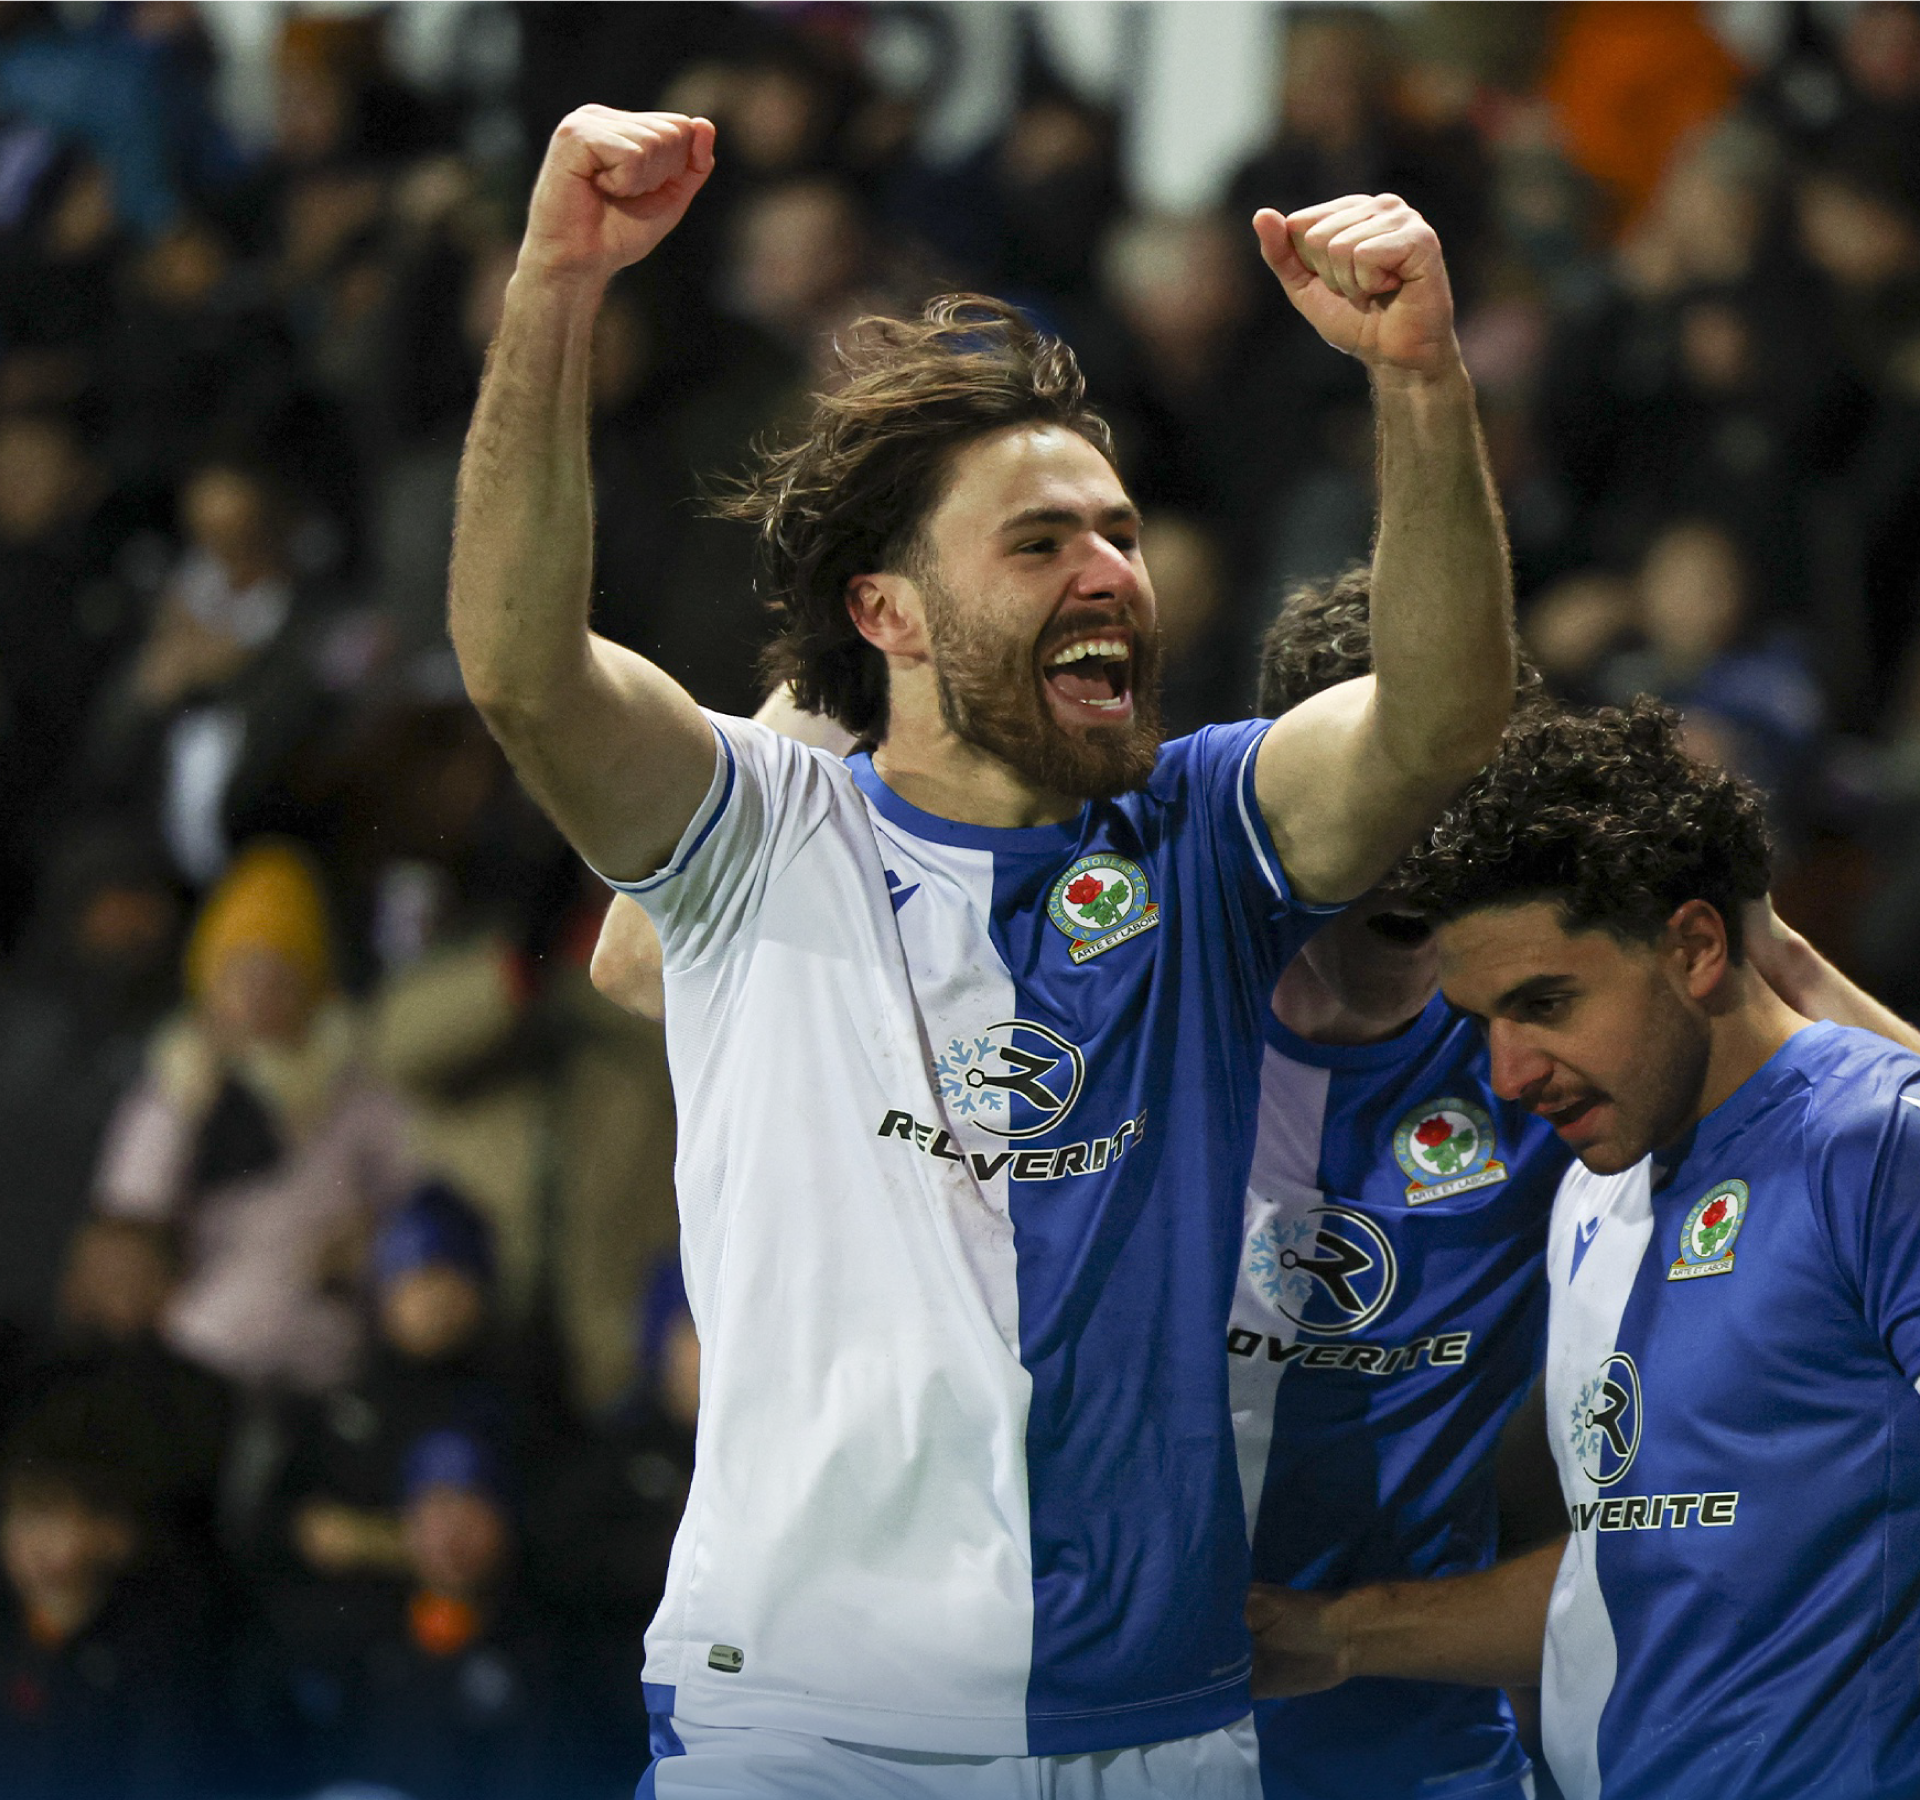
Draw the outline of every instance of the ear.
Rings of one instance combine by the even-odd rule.
[[[924,605],[916,584],[909,577],[894,572],[857,575],[847,583],[845,598],[848,614],[861,636],[890,658],[920,659],[927,654]]]
[[[1676,976],[1689,997],[1702,1003],[1710,998],[1719,987],[1731,967],[1726,925],[1718,909],[1704,899],[1687,900],[1671,915],[1667,925],[1668,943],[1677,960]]]

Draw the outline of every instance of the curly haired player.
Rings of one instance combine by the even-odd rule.
[[[1742,1800],[1890,1800],[1920,1785],[1920,1718],[1911,1702],[1920,1635],[1920,1216],[1920,1065],[1911,1028],[1886,1020],[1903,1041],[1809,1020],[1762,980],[1747,942],[1792,975],[1763,902],[1771,857],[1759,793],[1687,756],[1672,712],[1647,700],[1588,716],[1526,714],[1409,864],[1408,896],[1436,919],[1445,994],[1486,1023],[1495,1090],[1543,1118],[1580,1160],[1558,1191],[1549,1238],[1548,1428],[1573,1529],[1566,1544],[1457,1580],[1380,1584],[1333,1597],[1259,1594],[1254,1615],[1266,1654],[1300,1686],[1358,1675],[1511,1683],[1541,1678],[1547,1758],[1568,1799],[1740,1796]]]
[[[463,463],[450,618],[468,689],[526,781],[588,861],[647,908],[662,937],[687,1286],[704,1353],[697,1469],[646,1665],[661,1754],[645,1780],[660,1795],[1251,1795],[1245,1544],[1221,1353],[1253,1135],[1261,1022],[1277,971],[1325,909],[1365,891],[1497,745],[1514,679],[1504,547],[1433,232],[1393,195],[1255,217],[1263,254],[1297,309],[1374,379],[1383,496],[1374,572],[1376,671],[1290,714],[1158,743],[1154,606],[1129,500],[1070,355],[997,302],[964,298],[857,330],[801,433],[750,476],[734,510],[761,525],[766,589],[781,610],[775,669],[873,748],[843,763],[748,722],[703,714],[663,672],[591,634],[586,392],[592,321],[607,279],[671,230],[713,167],[706,121],[587,108],[562,122],[543,164]]]

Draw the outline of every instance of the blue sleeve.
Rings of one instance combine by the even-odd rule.
[[[1295,899],[1254,790],[1258,753],[1272,721],[1254,719],[1205,728],[1168,746],[1155,782],[1167,775],[1182,784],[1225,907],[1229,931],[1256,955],[1265,980],[1272,981],[1311,932],[1343,908],[1305,904]]]
[[[1920,1389],[1920,1068],[1910,1056],[1888,1056],[1890,1066],[1850,1085],[1845,1119],[1835,1133],[1821,1187],[1837,1260],[1857,1297],[1868,1324],[1908,1383]]]

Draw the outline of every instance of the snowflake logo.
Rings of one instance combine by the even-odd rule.
[[[970,1118],[984,1112],[997,1114],[1006,1110],[1006,1090],[998,1086],[967,1082],[968,1072],[982,1069],[989,1059],[997,1054],[998,1047],[988,1036],[965,1040],[955,1037],[950,1040],[944,1052],[935,1059],[935,1069],[939,1079],[942,1099],[955,1116]]]
[[[1317,1224],[1311,1217],[1272,1218],[1249,1242],[1248,1272],[1273,1305],[1289,1317],[1297,1318],[1314,1296],[1313,1277],[1302,1269],[1300,1251],[1316,1238]]]
[[[1569,1420],[1570,1441],[1577,1460],[1582,1467],[1597,1466],[1605,1440],[1604,1434],[1591,1424],[1602,1398],[1604,1370],[1587,1381],[1580,1389],[1571,1409]]]

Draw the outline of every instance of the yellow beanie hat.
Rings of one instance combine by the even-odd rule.
[[[332,958],[324,897],[310,858],[300,848],[284,842],[264,841],[247,846],[233,861],[202,907],[186,952],[186,981],[191,996],[204,997],[221,963],[234,951],[258,947],[278,952],[306,972],[314,996],[328,992],[333,984]]]

